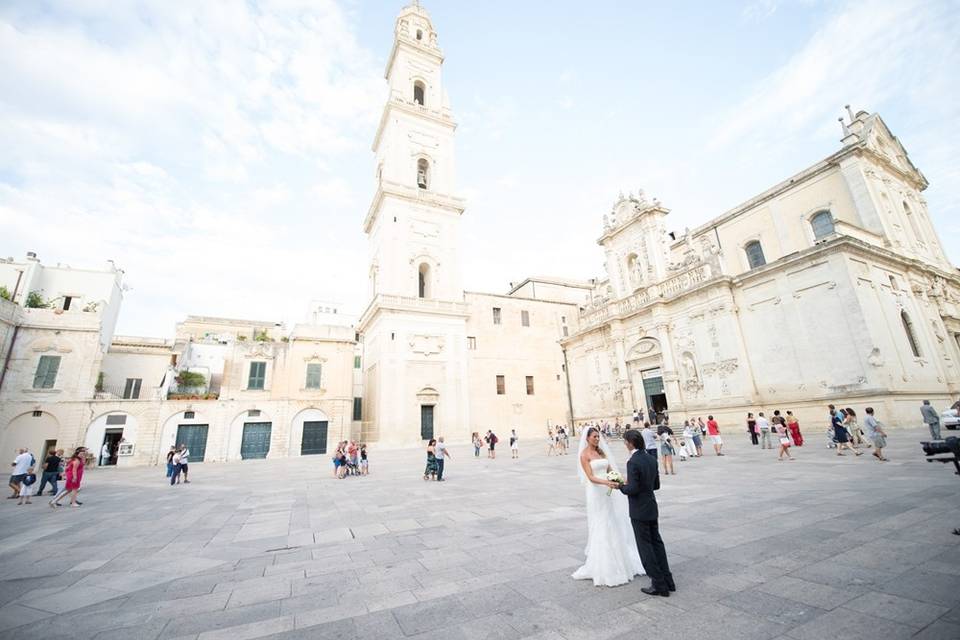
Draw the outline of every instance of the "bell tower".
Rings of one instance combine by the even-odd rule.
[[[467,315],[458,260],[459,223],[465,203],[455,193],[454,135],[456,128],[442,80],[443,54],[430,16],[417,2],[402,9],[395,23],[394,37],[385,72],[389,92],[372,146],[376,159],[375,192],[363,224],[369,247],[369,289],[372,299],[360,322],[365,351],[363,423],[369,439],[392,444],[417,444],[423,439],[443,435],[452,441],[464,438],[468,428],[465,324]]]

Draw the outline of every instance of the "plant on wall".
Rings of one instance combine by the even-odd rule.
[[[98,393],[104,392],[104,374],[101,370],[98,375],[95,387],[95,391]]]
[[[6,286],[0,286],[0,298],[10,301],[12,297],[9,291]]]
[[[27,294],[25,305],[28,308],[49,308],[49,302],[45,301],[43,297],[39,291],[32,291]]]
[[[266,330],[262,330],[254,333],[254,340],[260,342],[265,342],[270,340]]]
[[[181,371],[176,375],[175,380],[180,388],[190,388],[203,387],[206,383],[206,379],[204,375],[200,373],[188,371]]]

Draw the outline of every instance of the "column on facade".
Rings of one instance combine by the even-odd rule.
[[[734,331],[737,348],[738,358],[740,362],[740,366],[743,371],[745,376],[749,383],[749,390],[752,396],[746,399],[747,403],[751,403],[757,400],[759,395],[755,377],[743,334],[740,318],[739,309],[735,304],[731,303],[731,312],[733,319]]]
[[[621,400],[619,409],[622,414],[630,413],[635,407],[629,406],[633,401],[634,396],[626,361],[625,356],[624,338],[621,333],[622,329],[621,324],[617,323],[611,326],[611,330],[619,334],[613,339],[614,343],[615,355],[618,372],[617,379],[614,381],[621,394]]]
[[[660,343],[662,362],[662,377],[664,385],[664,392],[667,397],[668,407],[682,405],[679,380],[672,341],[671,331],[668,323],[664,322],[657,325],[656,329]]]

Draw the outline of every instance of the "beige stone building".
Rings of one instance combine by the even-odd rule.
[[[369,303],[357,320],[332,303],[312,300],[304,325],[190,315],[177,325],[172,339],[113,335],[123,295],[122,271],[43,266],[31,253],[25,261],[0,260],[0,453],[84,444],[96,453],[108,444],[108,465],[159,464],[172,444],[188,443],[194,462],[326,454],[346,437],[383,446],[417,446],[432,436],[465,443],[473,432],[496,431],[504,443],[514,428],[525,446],[541,443],[549,424],[624,419],[635,409],[669,413],[673,421],[712,413],[737,430],[748,410],[792,409],[805,425],[823,425],[827,402],[859,409],[872,404],[890,425],[916,423],[925,397],[942,406],[960,393],[960,278],[946,257],[921,195],[928,183],[878,114],[848,113],[839,151],[693,230],[670,232],[670,210],[642,193],[620,197],[600,227],[598,243],[605,256],[605,277],[581,281],[531,276],[502,294],[465,291],[459,268],[460,218],[467,209],[456,188],[453,113],[442,83],[443,54],[428,13],[417,4],[400,11],[386,70],[388,96],[373,144],[376,166],[373,198],[361,225],[369,240]]]
[[[879,116],[861,111],[842,121],[843,141],[839,151],[719,216],[681,234],[669,233],[669,209],[641,194],[620,198],[604,221],[600,239],[607,273],[580,316],[578,332],[562,340],[570,365],[574,418],[579,421],[629,415],[634,408],[668,412],[674,420],[713,413],[729,424],[741,424],[748,410],[792,409],[806,424],[823,425],[827,402],[861,410],[871,404],[888,424],[917,423],[919,402],[926,397],[941,405],[952,403],[960,388],[960,278],[946,257],[921,195],[928,183]]]

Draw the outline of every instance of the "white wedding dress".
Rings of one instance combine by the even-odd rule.
[[[615,489],[608,495],[608,487],[592,483],[582,473],[582,478],[586,483],[586,507],[588,530],[588,539],[585,552],[587,562],[572,574],[573,579],[592,579],[595,586],[615,586],[625,584],[638,575],[646,575],[640,559],[629,516],[627,497]],[[612,463],[606,459],[595,459],[590,462],[593,475],[604,479]]]

